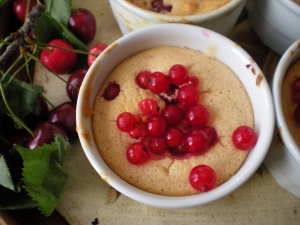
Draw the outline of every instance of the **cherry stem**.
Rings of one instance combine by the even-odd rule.
[[[74,0],[72,0],[72,5],[74,10],[75,9],[76,12],[79,13],[78,7],[76,5]]]
[[[5,81],[6,80],[9,75],[10,77],[10,73],[15,66],[16,66],[19,61],[23,59],[24,56],[22,55],[20,55],[14,62],[7,71],[6,71],[1,79],[1,83]],[[17,73],[18,72],[19,72],[21,67],[22,69],[24,65],[22,65],[14,74],[12,77],[14,77]]]
[[[30,135],[34,136],[34,132],[27,126],[26,125],[19,117],[17,117],[11,109],[7,101],[3,88],[2,83],[0,83],[0,91],[5,105],[7,109],[10,113],[14,121],[15,121],[30,133]]]

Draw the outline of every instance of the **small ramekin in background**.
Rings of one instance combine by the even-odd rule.
[[[99,56],[89,70],[85,78],[81,87],[77,104],[77,110],[76,114],[77,122],[77,130],[81,144],[86,155],[91,164],[99,175],[111,186],[123,194],[139,202],[156,207],[165,208],[185,208],[205,204],[221,198],[234,191],[246,182],[256,171],[263,161],[268,151],[273,135],[275,119],[272,96],[268,83],[258,66],[248,54],[239,46],[227,38],[217,33],[201,27],[183,24],[162,24],[145,28],[129,33],[113,43]],[[258,140],[256,145],[251,151],[241,167],[228,181],[208,192],[189,196],[175,197],[170,197],[152,194],[141,190],[127,183],[115,174],[107,165],[102,158],[96,146],[92,125],[92,115],[94,103],[102,85],[107,77],[116,66],[129,57],[144,50],[160,46],[177,46],[184,47],[204,52],[212,48],[214,49],[214,57],[230,68],[239,78],[249,96],[254,113],[255,129],[258,135]]]
[[[276,117],[276,124],[277,126],[272,144],[268,153],[264,161],[264,163],[268,169],[279,185],[286,189],[300,198],[300,149],[295,142],[289,130],[283,114],[281,94],[282,90],[282,83],[285,75],[290,65],[296,60],[300,58],[300,38],[289,47],[283,55],[279,62],[274,75],[272,83],[272,90],[274,102]]]
[[[203,27],[204,27],[224,35],[227,36],[231,32],[235,25],[245,5],[246,0],[232,0],[228,3],[222,7],[208,13],[196,15],[180,16],[173,16],[157,13],[147,10],[138,7],[124,0],[109,0],[112,11],[120,29],[123,35],[124,35],[141,28],[157,24],[168,23],[181,23],[197,25]]]
[[[246,6],[247,12],[249,17],[249,21],[252,28],[266,46],[270,47],[274,51],[281,55],[300,37],[300,5],[290,0],[248,0]]]

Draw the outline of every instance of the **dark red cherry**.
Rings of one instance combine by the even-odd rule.
[[[77,70],[73,73],[72,73],[68,79],[66,87],[67,94],[71,101],[75,103],[77,102],[79,90],[81,86],[83,80],[88,70],[87,68],[84,68],[82,69]]]
[[[64,102],[50,111],[48,115],[48,121],[49,121],[58,125],[64,129],[69,139],[73,139],[77,137],[76,126],[76,104],[72,102]]]

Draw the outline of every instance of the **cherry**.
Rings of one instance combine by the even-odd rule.
[[[168,146],[166,142],[164,137],[150,137],[148,143],[148,147],[151,152],[156,155],[160,155],[166,152],[168,148]]]
[[[151,116],[147,121],[145,125],[145,129],[147,134],[152,137],[155,137],[163,135],[165,131],[166,127],[166,123],[165,119],[159,116]]]
[[[183,140],[184,134],[179,128],[169,128],[165,133],[165,138],[166,142],[169,147],[173,147],[173,148],[177,147],[181,145]]]
[[[237,149],[244,150],[248,150],[252,149],[255,145],[257,141],[257,136],[255,132],[251,127],[247,126],[241,126],[237,128],[236,128],[234,132],[233,131],[232,140],[234,145]]]
[[[73,69],[77,62],[77,57],[76,53],[72,51],[73,47],[67,42],[63,40],[59,39],[53,39],[55,40],[50,41],[46,47],[41,53],[40,58],[42,63],[50,70],[55,73],[60,75],[62,74],[66,74],[68,73]],[[70,49],[71,50],[64,50],[66,49]],[[61,49],[61,48],[65,48],[65,49]],[[57,47],[52,47],[55,46]]]
[[[206,125],[208,121],[209,117],[209,114],[206,108],[202,105],[197,105],[190,108],[189,109],[186,113],[185,118],[187,123],[193,128],[200,128]]]
[[[140,138],[143,134],[143,130],[139,127],[133,127],[129,132],[129,136],[132,138],[136,139],[136,140]]]
[[[210,167],[206,165],[197,165],[199,166],[195,166],[190,172],[189,177],[189,181],[192,187],[196,190],[202,192],[206,192],[214,188],[214,187],[216,183],[216,175],[213,169]]]
[[[292,95],[292,101],[296,103],[300,103],[300,91],[295,91]]]
[[[91,66],[96,59],[98,55],[99,55],[109,46],[106,44],[102,43],[98,43],[96,44],[91,47],[90,47],[89,51],[89,55],[87,57],[87,63],[89,67]]]
[[[50,111],[48,115],[48,121],[58,125],[64,129],[69,139],[73,139],[77,137],[76,126],[76,104],[72,102],[65,102],[50,110]]]
[[[163,2],[163,0],[156,0],[152,2],[152,7],[154,12],[163,13],[167,12],[171,12],[172,9],[172,5],[168,5]]]
[[[298,105],[295,110],[293,115],[295,120],[297,124],[300,124],[300,105]]]
[[[145,163],[149,158],[149,151],[145,144],[144,144],[140,142],[136,142],[132,144],[127,148],[126,153],[127,160],[132,164],[137,165]]]
[[[105,100],[110,101],[114,99],[119,95],[120,89],[120,85],[114,82],[110,83],[109,84],[105,89],[103,95],[102,93],[102,98],[103,96]]]
[[[26,17],[26,13],[27,5],[28,0],[15,0],[13,6],[13,10],[16,17],[22,22],[24,22]],[[37,0],[30,0],[29,9],[28,8],[28,13],[31,12],[32,8],[37,5]]]
[[[168,90],[170,82],[169,78],[163,73],[159,72],[155,72],[151,74],[150,73],[148,84],[148,89],[152,92],[156,94],[159,94]]]
[[[170,78],[170,82],[175,85],[183,85],[181,84],[185,83],[189,76],[188,71],[186,67],[180,64],[175,64],[177,65],[173,65],[169,70],[169,72],[168,74]]]
[[[183,141],[185,146],[191,154],[196,155],[198,155],[205,152],[208,148],[208,141],[206,133],[203,132],[203,131],[192,129],[186,133]]]
[[[300,91],[300,78],[299,77],[295,77],[297,78],[293,81],[292,86],[293,91]]]
[[[63,128],[62,128],[58,125],[48,121],[46,121],[39,124],[38,124],[34,130],[34,136],[30,137],[26,145],[27,145],[27,148],[32,149],[34,149],[45,144],[49,144],[54,141],[54,138],[56,134],[60,134],[66,139],[68,139],[67,135]]]
[[[197,77],[193,76],[189,76],[187,82],[188,85],[190,85],[194,87],[198,87],[199,83],[199,79]]]
[[[135,78],[135,82],[140,88],[144,89],[148,89],[148,85],[149,77],[151,73],[150,71],[146,70],[144,71],[142,71],[137,74]]]
[[[49,108],[47,103],[43,97],[39,97],[35,106],[32,112],[26,115],[24,119],[25,124],[26,124],[31,128],[33,128],[39,123],[46,120],[47,119],[47,115],[49,111]]]
[[[123,132],[127,132],[131,131],[134,127],[136,123],[136,119],[134,115],[132,113],[128,112],[122,112],[118,117],[116,121],[118,129]]]
[[[157,102],[154,100],[149,98],[145,98],[147,99],[144,99],[138,103],[138,105],[140,112],[144,115],[158,115],[159,113],[159,108]]]
[[[92,41],[95,36],[96,32],[96,21],[94,15],[88,10],[84,8],[77,8],[79,9],[74,9],[71,11],[71,15],[68,22],[68,27],[71,32],[79,39],[86,44]]]
[[[79,90],[81,86],[83,80],[88,70],[87,68],[85,68],[77,70],[70,75],[67,81],[66,90],[68,96],[71,101],[75,103],[77,102]]]
[[[184,118],[184,114],[182,110],[176,105],[171,104],[162,109],[161,114],[162,117],[166,120],[167,126],[169,126],[170,127],[179,125]]]
[[[199,93],[196,88],[190,85],[187,85],[180,87],[178,91],[177,97],[179,102],[183,104],[183,106],[188,107],[190,107],[196,105],[199,99]]]

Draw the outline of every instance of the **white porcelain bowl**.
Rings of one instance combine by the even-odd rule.
[[[152,206],[166,208],[182,208],[200,205],[216,200],[230,193],[239,187],[251,177],[262,163],[269,148],[272,138],[274,129],[275,119],[272,97],[268,84],[260,69],[250,56],[239,46],[235,43],[223,36],[207,29],[195,26],[182,24],[162,24],[141,29],[124,36],[110,45],[96,60],[89,70],[85,78],[81,87],[77,104],[77,129],[83,149],[88,159],[99,175],[110,185],[123,194],[135,200]],[[256,145],[250,152],[247,158],[242,166],[232,178],[223,184],[208,192],[190,196],[178,197],[170,197],[151,194],[134,187],[125,182],[112,172],[101,157],[94,140],[92,126],[92,112],[95,99],[105,79],[115,67],[125,59],[137,53],[150,48],[168,45],[185,47],[203,52],[214,47],[215,51],[214,57],[228,66],[239,78],[243,84],[250,98],[253,107],[255,123],[255,130],[258,135],[258,140]]]
[[[291,0],[248,0],[246,7],[249,17],[249,21],[251,26],[256,33],[265,45],[269,47],[274,51],[281,55],[300,37],[300,31],[299,27],[300,21],[300,6]]]
[[[297,41],[293,43],[283,55],[279,62],[277,67],[275,71],[272,83],[272,89],[274,101],[275,110],[276,114],[276,124],[278,129],[274,132],[279,134],[280,138],[275,135],[269,152],[265,160],[265,164],[270,172],[276,180],[278,184],[285,188],[300,198],[300,148],[296,144],[290,133],[285,120],[282,108],[281,92],[282,88],[282,82],[288,68],[295,60],[300,58],[300,38]]]
[[[181,16],[173,16],[157,13],[140,8],[124,0],[109,0],[110,5],[115,18],[123,35],[127,34],[133,31],[147,26],[164,23],[181,23],[197,25],[203,27],[213,30],[226,36],[229,34],[235,25],[237,20],[241,13],[244,6],[245,6],[246,0],[232,0],[227,4],[222,7],[215,10],[211,12],[199,15]]]

